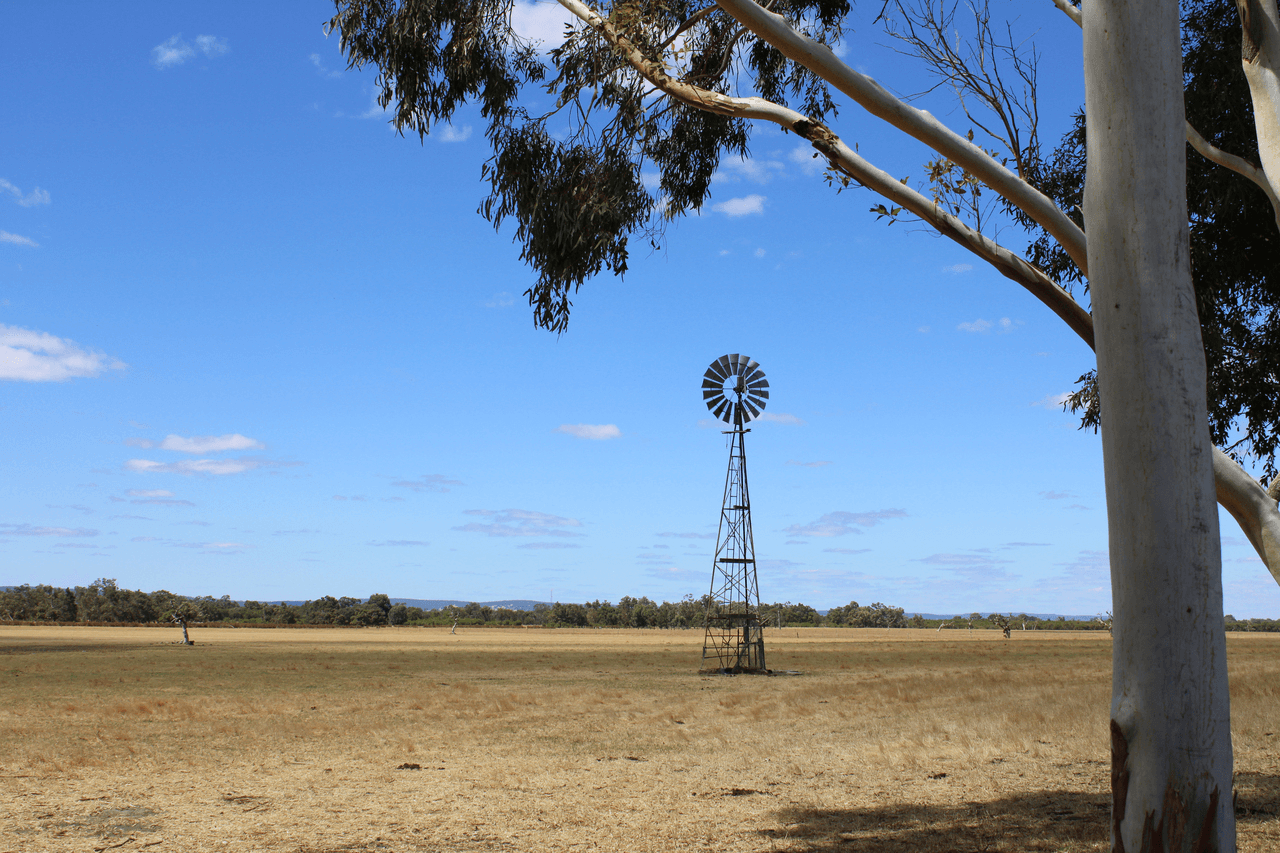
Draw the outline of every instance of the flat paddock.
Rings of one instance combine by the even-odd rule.
[[[802,674],[767,678],[698,676],[701,631],[387,628],[369,629],[191,629],[196,647],[177,647],[178,629],[0,627],[0,851],[135,851],[570,851],[1102,851],[1108,846],[1110,641],[1105,633],[1017,632],[1007,641],[997,631],[842,629],[766,630],[768,665]],[[1280,850],[1280,635],[1229,635],[1241,851]]]

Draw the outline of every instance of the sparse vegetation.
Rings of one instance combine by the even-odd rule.
[[[702,637],[697,631],[510,630],[391,627],[375,631],[212,630],[181,654],[157,632],[125,628],[0,626],[0,662],[7,687],[0,720],[0,835],[31,851],[86,849],[136,838],[125,850],[163,839],[167,850],[569,850],[589,840],[601,850],[830,851],[1101,851],[1107,847],[1109,640],[1105,632],[970,631],[821,629],[765,632],[772,667],[803,671],[797,677],[700,677],[695,673]],[[1280,677],[1273,665],[1280,638],[1235,635],[1229,640],[1241,851],[1280,848],[1280,765],[1272,748]]]

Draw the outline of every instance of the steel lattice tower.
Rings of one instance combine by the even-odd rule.
[[[758,588],[745,453],[745,423],[760,414],[768,398],[768,383],[757,363],[735,353],[713,362],[704,377],[703,388],[708,407],[718,417],[733,425],[728,432],[730,450],[706,618],[706,628],[701,670],[724,673],[766,673]]]

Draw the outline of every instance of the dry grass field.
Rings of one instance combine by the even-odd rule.
[[[392,628],[354,630],[193,630],[194,648],[172,645],[177,629],[0,627],[0,851],[568,851],[1095,851],[1107,848],[1109,639],[1105,634],[1021,633],[1005,641],[998,632],[820,629],[765,632],[770,666],[801,674],[768,678],[699,676],[699,631],[467,630]],[[1241,850],[1280,851],[1280,635],[1234,635],[1229,638]]]

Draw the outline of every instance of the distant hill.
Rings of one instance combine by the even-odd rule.
[[[464,607],[472,602],[457,600],[429,600],[398,598],[390,598],[393,604],[402,603],[408,606],[421,608],[425,610],[438,610],[451,606]],[[536,605],[540,604],[550,606],[545,602],[541,602],[530,600],[502,600],[496,601],[477,602],[483,607],[500,608],[522,611],[532,611]]]

